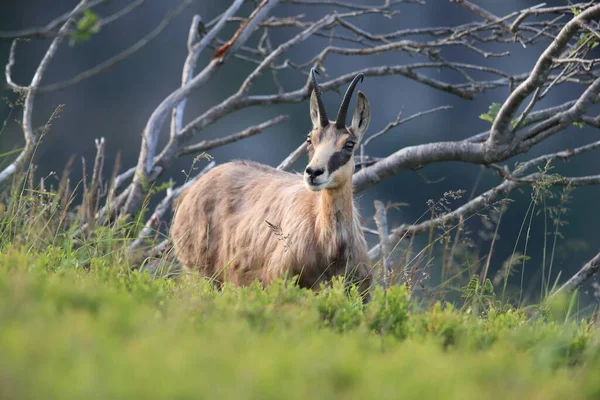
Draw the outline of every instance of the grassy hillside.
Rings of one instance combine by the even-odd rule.
[[[364,309],[357,295],[345,296],[339,283],[316,296],[283,281],[265,290],[255,287],[217,292],[206,282],[181,282],[130,271],[111,256],[94,256],[88,266],[78,265],[69,249],[49,246],[40,251],[28,246],[5,244],[0,259],[0,399],[164,398],[349,399],[377,398],[454,399],[591,399],[600,397],[600,337],[598,329],[587,322],[569,319],[569,304],[561,298],[536,310],[516,310],[499,304],[491,298],[471,297],[460,310],[441,303],[425,308],[410,300],[403,285],[375,292],[374,301]]]

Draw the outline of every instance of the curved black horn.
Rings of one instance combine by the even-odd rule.
[[[348,88],[346,92],[339,110],[335,124],[337,129],[345,128],[345,124],[346,120],[347,112],[349,105],[354,89],[360,79],[361,83],[364,78],[363,73],[358,73],[355,77]]]
[[[313,89],[315,93],[317,100],[318,106],[321,125],[324,127],[328,125],[329,121],[325,109],[321,95],[320,89],[317,82],[316,78],[316,74],[319,74],[315,68],[311,68],[311,72]]]

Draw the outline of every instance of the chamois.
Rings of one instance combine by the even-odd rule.
[[[256,279],[265,285],[280,277],[298,276],[298,286],[317,290],[320,284],[330,282],[332,277],[342,275],[347,283],[356,283],[365,303],[369,301],[372,278],[367,257],[368,251],[353,198],[354,152],[370,123],[370,104],[365,95],[360,91],[350,127],[346,126],[347,110],[355,87],[364,77],[361,72],[354,78],[344,96],[335,122],[328,120],[316,76],[316,70],[311,69],[312,89],[310,100],[310,116],[313,126],[306,139],[309,162],[303,174],[287,172],[254,162],[237,160],[220,165],[208,172],[184,192],[178,202],[171,231],[175,252],[186,273],[197,271],[203,276],[212,278],[220,284],[227,282],[236,285],[246,285]]]

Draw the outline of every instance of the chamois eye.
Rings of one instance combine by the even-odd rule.
[[[345,144],[345,148],[349,150],[352,150],[354,148],[355,144],[355,143],[351,141],[347,141]]]
[[[310,137],[309,135],[306,139],[306,143],[309,144],[313,143],[312,142]]]

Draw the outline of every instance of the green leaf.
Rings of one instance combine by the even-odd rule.
[[[172,182],[168,181],[163,183],[160,185],[156,186],[151,189],[150,190],[150,194],[154,195],[164,191],[175,186],[175,182]]]
[[[498,103],[493,102],[489,107],[489,108],[488,112],[479,116],[480,119],[488,121],[491,123],[493,123],[497,115],[500,110],[501,106],[499,103]]]
[[[76,27],[75,31],[71,34],[69,43],[72,47],[76,42],[86,41],[90,39],[92,35],[100,31],[99,17],[96,13],[90,10],[85,10],[82,17],[77,21]]]

